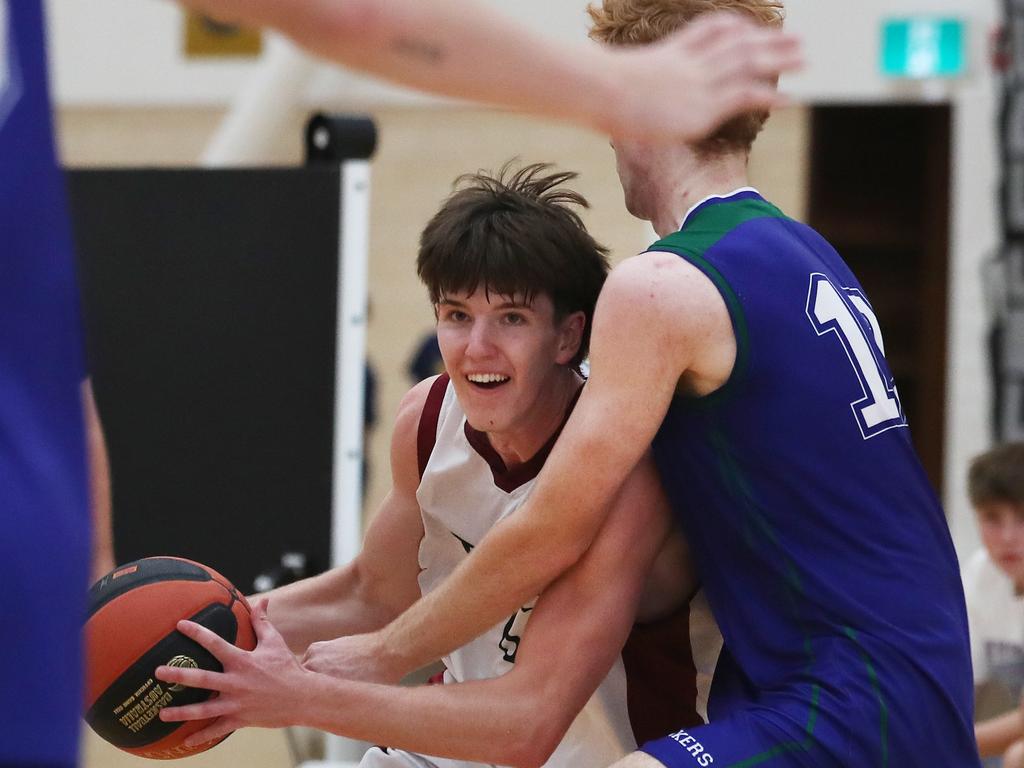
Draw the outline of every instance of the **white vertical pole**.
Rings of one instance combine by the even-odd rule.
[[[332,565],[336,567],[350,563],[360,551],[362,535],[362,482],[365,385],[370,172],[368,161],[344,161],[341,174],[342,196],[340,249],[338,271],[338,297],[335,384],[335,415],[332,499]]]
[[[270,34],[267,43],[267,52],[250,79],[235,98],[230,109],[203,152],[200,163],[203,167],[224,167],[257,164],[264,159],[291,120],[294,108],[298,106],[319,65],[285,38]]]
[[[335,390],[335,414],[332,498],[332,566],[337,567],[351,562],[359,552],[362,540],[362,496],[367,309],[370,194],[370,173],[368,161],[344,161],[341,174],[340,246],[338,272],[338,297]],[[357,763],[368,745],[328,734],[326,756],[331,763]]]

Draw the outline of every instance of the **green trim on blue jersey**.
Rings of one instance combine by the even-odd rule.
[[[794,565],[781,548],[778,536],[758,506],[752,487],[734,458],[726,435],[718,428],[712,428],[709,433],[709,439],[717,459],[717,468],[727,488],[731,490],[739,508],[744,512],[745,539],[750,549],[757,549],[759,544],[766,541],[780,553],[786,569],[785,593],[793,619],[800,628],[802,635],[802,645],[807,658],[806,672],[810,675],[816,660],[810,634],[800,616],[800,610],[804,593],[803,584]],[[751,768],[785,752],[801,751],[808,752],[815,746],[814,729],[819,715],[820,683],[815,682],[810,685],[810,700],[804,737],[780,743],[762,752],[734,763],[729,764],[728,768]],[[755,529],[755,534],[751,536],[751,528]]]
[[[739,298],[727,280],[703,255],[738,226],[749,221],[764,218],[787,218],[779,208],[759,198],[744,198],[739,200],[706,204],[691,215],[680,230],[653,244],[647,251],[673,253],[692,264],[713,282],[726,303],[738,345],[736,359],[728,380],[717,390],[703,397],[682,397],[688,406],[705,408],[713,406],[728,398],[745,375],[749,361],[749,336],[746,318]]]
[[[849,627],[843,626],[844,632],[850,640],[856,644],[868,675],[872,689],[878,701],[880,712],[879,732],[882,755],[882,768],[888,768],[888,706],[881,692],[875,668],[861,643],[859,642],[856,631]]]
[[[717,470],[744,514],[744,539],[750,549],[756,549],[765,542],[778,551],[785,567],[784,589],[792,616],[803,635],[802,645],[807,658],[806,673],[811,674],[816,660],[810,635],[799,615],[805,593],[803,582],[792,560],[782,551],[779,536],[759,507],[752,487],[733,455],[728,438],[720,428],[714,427],[709,432],[709,440],[716,457]],[[783,742],[748,758],[729,764],[726,768],[752,768],[782,753],[798,751],[809,752],[816,744],[814,730],[818,717],[821,682],[812,682],[810,688],[810,700],[804,737]],[[881,768],[888,767],[888,706],[882,694],[876,669],[864,646],[858,640],[857,632],[849,627],[843,627],[844,633],[854,643],[863,662],[880,710],[879,743],[882,755]]]

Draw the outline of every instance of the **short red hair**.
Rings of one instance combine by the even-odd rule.
[[[781,28],[784,18],[784,8],[781,0],[604,0],[599,4],[592,4],[587,9],[592,21],[590,38],[605,44],[626,46],[648,44],[659,40],[682,28],[699,16],[716,11],[730,11],[753,18],[756,22],[768,27]],[[701,143],[700,147],[711,154],[737,150],[749,152],[755,139],[765,125],[769,115],[768,111],[760,110],[738,116],[722,125],[717,132]]]

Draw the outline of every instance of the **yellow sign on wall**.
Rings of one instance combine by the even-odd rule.
[[[262,35],[260,31],[221,23],[197,13],[187,12],[185,24],[185,55],[190,58],[215,57],[258,56],[262,51]]]

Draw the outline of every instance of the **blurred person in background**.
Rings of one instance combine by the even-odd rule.
[[[975,728],[980,753],[988,766],[998,766],[1002,757],[1004,768],[1024,768],[1024,714],[1021,709],[1021,697],[1024,690],[1024,443],[1018,442],[998,446],[976,457],[971,463],[968,474],[968,491],[983,545],[965,565],[963,576],[967,603],[975,684],[980,698],[998,699],[1013,708],[1003,714],[979,721]]]

